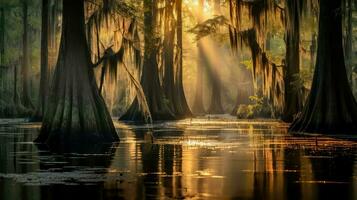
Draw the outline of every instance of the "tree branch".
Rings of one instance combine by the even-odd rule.
[[[113,55],[113,51],[112,49],[113,45],[111,46],[110,47],[106,49],[104,54],[101,58],[100,57],[96,63],[92,64],[92,67],[95,68],[99,66],[105,59]]]

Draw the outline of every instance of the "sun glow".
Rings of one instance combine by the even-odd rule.
[[[187,5],[189,10],[194,14],[196,13],[196,14],[199,12],[196,12],[199,8],[199,0],[184,0],[184,4]],[[212,11],[212,6],[206,1],[204,1],[203,9],[204,15],[211,15]]]

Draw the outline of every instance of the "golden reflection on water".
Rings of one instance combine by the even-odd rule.
[[[115,123],[122,141],[114,148],[114,154],[105,158],[100,157],[96,159],[83,157],[79,159],[75,157],[70,159],[59,156],[45,154],[29,143],[36,135],[36,125],[20,125],[23,135],[2,135],[6,130],[0,128],[0,173],[5,174],[12,174],[36,172],[36,176],[41,177],[41,173],[47,172],[59,168],[60,171],[72,166],[79,166],[79,179],[77,173],[65,175],[56,174],[61,181],[65,180],[62,184],[66,184],[74,180],[79,182],[83,177],[90,181],[81,183],[85,185],[90,183],[97,178],[101,184],[94,184],[96,189],[91,189],[89,193],[93,196],[99,195],[104,199],[214,199],[317,199],[322,198],[357,199],[357,185],[356,142],[328,137],[318,136],[295,136],[287,133],[287,125],[278,122],[266,121],[237,121],[230,119],[215,119],[205,120],[189,119],[176,122],[169,122],[147,126],[143,126],[120,123]],[[19,191],[30,191],[27,197],[33,196],[27,199],[44,199],[43,193],[50,197],[53,192],[49,192],[47,188],[40,185],[31,188],[25,187],[28,183],[22,179],[16,180],[0,179],[0,199],[15,198]],[[105,168],[105,173],[97,172],[97,168]],[[17,181],[16,189],[8,190]],[[46,182],[47,178],[39,178],[41,182]],[[58,187],[53,186],[54,190]]]

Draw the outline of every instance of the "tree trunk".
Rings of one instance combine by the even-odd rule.
[[[60,149],[69,147],[74,144],[89,143],[108,143],[120,140],[117,135],[111,118],[104,101],[99,92],[98,88],[94,75],[85,33],[84,4],[84,0],[63,0],[63,13],[62,32],[59,55],[45,111],[40,135],[36,140],[36,142],[46,143],[51,147]]]
[[[205,114],[205,110],[203,100],[203,78],[205,61],[206,62],[203,57],[204,54],[202,40],[203,39],[199,40],[197,45],[198,53],[197,57],[198,57],[197,61],[196,88],[195,96],[193,105],[192,109],[195,114],[201,115]],[[199,23],[203,21],[203,14],[204,0],[199,0],[198,23],[199,21]]]
[[[153,120],[171,120],[176,118],[173,113],[170,109],[166,99],[165,98],[162,86],[161,86],[159,78],[158,65],[156,57],[158,52],[157,40],[156,35],[156,20],[157,4],[157,0],[144,0],[144,6],[145,10],[144,15],[144,23],[145,47],[143,69],[141,80],[141,84],[143,88],[150,112]],[[145,117],[141,111],[137,98],[136,97],[129,109],[121,118],[121,120],[140,121],[145,121]]]
[[[41,73],[40,82],[39,99],[35,118],[42,120],[43,115],[44,113],[48,90],[48,39],[49,25],[48,27],[49,21],[49,17],[48,13],[49,9],[49,0],[42,0],[42,17],[41,38]]]
[[[244,65],[241,65],[241,71],[240,69],[241,75],[241,81],[238,85],[237,92],[236,103],[234,108],[232,112],[231,111],[231,115],[236,116],[237,116],[237,112],[241,104],[242,105],[248,105],[252,103],[252,102],[250,99],[250,97],[254,95],[254,80],[252,72]]]
[[[313,33],[312,36],[310,50],[310,64],[311,62],[310,70],[312,74],[313,72],[315,61],[315,57],[317,46],[316,37],[316,33]]]
[[[176,2],[177,24],[177,45],[179,53],[177,64],[176,75],[176,79],[175,84],[177,100],[176,103],[176,114],[177,116],[182,118],[187,117],[191,117],[192,115],[191,111],[188,105],[185,94],[183,84],[183,37],[182,33],[183,33],[182,12],[182,0],[177,0]]]
[[[48,58],[48,73],[49,75],[48,80],[51,80],[51,75],[52,77],[54,67],[56,63],[57,58],[58,44],[57,38],[58,26],[57,27],[58,21],[58,17],[60,14],[58,10],[59,10],[60,5],[59,0],[49,0],[50,2],[49,8],[48,25],[48,44],[49,46],[48,51],[49,49]]]
[[[197,47],[198,49],[197,69],[196,80],[196,88],[194,102],[192,108],[193,112],[198,115],[204,115],[206,112],[204,107],[203,96],[203,87],[204,63],[202,56],[203,52],[202,41],[198,41]]]
[[[172,5],[170,3],[171,0],[166,0],[167,4],[165,8],[164,27],[165,31],[164,32],[163,53],[162,57],[163,61],[164,76],[163,74],[163,87],[166,99],[168,100],[169,106],[171,111],[176,115],[176,103],[177,99],[175,91],[174,68],[174,42],[175,36],[173,9]]]
[[[30,80],[29,73],[29,59],[28,38],[28,2],[25,0],[22,1],[23,15],[23,43],[22,72],[21,70],[22,78],[22,87],[21,100],[23,105],[27,108],[34,109],[34,106],[31,100],[30,93],[30,83],[29,78]]]
[[[0,9],[0,88],[5,90],[6,92],[6,78],[5,60],[5,10],[2,6]]]
[[[345,44],[344,49],[345,49],[344,53],[346,62],[346,69],[349,82],[352,86],[352,73],[353,63],[353,59],[352,52],[353,54],[352,47],[353,44],[352,39],[353,35],[352,12],[352,0],[347,0],[346,11],[347,22],[346,27],[346,33]]]
[[[13,95],[13,99],[14,105],[17,105],[15,106],[19,105],[20,101],[19,103],[19,97],[17,89],[17,85],[18,81],[16,80],[18,80],[17,75],[18,74],[17,70],[17,66],[15,63],[14,68],[14,80]]]
[[[58,42],[56,42],[57,25],[59,12],[58,13],[59,7],[59,0],[49,0],[48,21],[48,35],[49,47],[52,48],[57,48]]]
[[[211,92],[211,99],[210,106],[208,110],[209,114],[224,114],[224,110],[222,105],[221,94],[221,81],[219,75],[218,66],[214,66],[213,67],[211,63],[208,69],[207,67],[212,85]],[[220,4],[220,0],[214,0],[214,14],[218,16],[219,15],[221,14]]]
[[[286,24],[286,34],[285,38],[286,42],[286,62],[284,70],[285,94],[285,98],[283,116],[283,120],[286,122],[293,122],[294,116],[300,112],[302,108],[302,98],[301,89],[293,85],[299,77],[300,69],[300,12],[301,6],[299,1],[295,1],[286,0],[285,8]]]
[[[320,0],[319,32],[317,58],[313,82],[309,97],[302,113],[294,122],[290,127],[290,131],[295,132],[323,133],[328,134],[339,134],[356,133],[357,129],[357,103],[353,96],[346,73],[342,42],[342,33],[341,0]]]
[[[0,8],[0,66],[4,66],[5,62],[5,26],[5,10],[4,8]]]
[[[175,24],[173,12],[174,14],[174,7],[171,6],[170,1],[174,0],[167,0],[168,4],[165,8],[165,25],[163,57],[164,62],[164,70],[163,85],[165,96],[169,102],[170,109],[172,110],[175,115],[177,119],[187,117],[192,115],[188,107],[186,99],[183,88],[182,78],[182,1],[180,0],[176,1],[177,24]],[[177,31],[177,48],[176,55],[174,55],[175,37]],[[175,64],[174,60],[175,56],[179,59]]]
[[[208,109],[209,114],[224,114],[225,112],[222,105],[221,96],[221,85],[219,81],[220,80],[214,80],[212,84],[212,88],[211,101],[210,105],[209,110]]]
[[[208,110],[208,113],[211,114],[224,114],[224,110],[222,105],[221,96],[221,79],[220,81],[218,70],[214,69],[218,66],[210,66],[207,70],[209,74],[212,86],[211,95],[211,99],[210,106]]]

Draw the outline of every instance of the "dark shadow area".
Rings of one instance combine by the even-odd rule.
[[[79,199],[106,199],[105,194],[105,182],[107,178],[107,174],[112,163],[112,160],[119,143],[107,144],[96,144],[92,145],[79,143],[72,146],[67,146],[57,149],[49,148],[45,145],[36,144],[39,151],[39,156],[41,161],[39,167],[41,172],[44,172],[51,176],[54,182],[58,181],[58,184],[51,183],[50,185],[41,187],[40,192],[40,199],[45,200]]]

